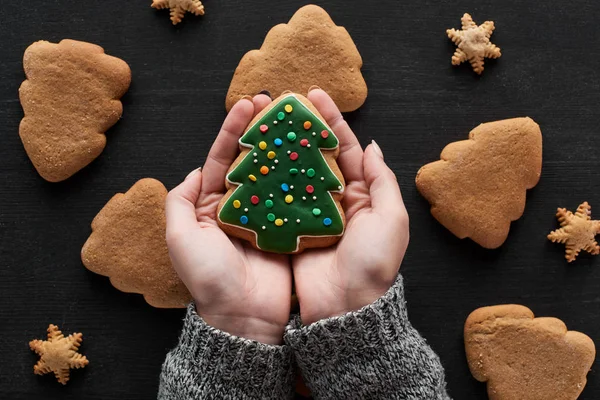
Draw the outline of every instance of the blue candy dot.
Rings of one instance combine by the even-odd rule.
[[[330,226],[332,224],[332,220],[330,218],[326,218],[323,220],[323,224],[326,226]]]
[[[248,217],[244,215],[240,217],[240,222],[243,224],[247,224],[248,222]]]
[[[283,142],[280,138],[276,138],[275,140],[274,138],[274,143],[277,147],[281,146]]]
[[[282,185],[281,183],[281,188],[283,192],[287,192],[289,191],[289,187],[288,184],[284,183]]]

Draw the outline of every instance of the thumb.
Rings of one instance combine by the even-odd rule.
[[[387,218],[399,219],[408,221],[408,215],[406,210],[395,174],[387,165],[384,160],[382,151],[374,140],[365,150],[364,159],[363,163],[365,180],[369,188],[372,209],[378,214]]]
[[[197,227],[197,221],[195,205],[200,193],[202,181],[202,176],[201,167],[190,173],[181,184],[171,190],[167,196],[165,207],[167,225],[166,230],[167,242],[171,238],[176,239],[181,232],[188,232]]]

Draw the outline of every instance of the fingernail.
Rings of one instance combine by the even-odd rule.
[[[266,90],[263,90],[261,91],[257,94],[262,94],[266,95],[271,98],[272,98],[271,95],[270,91]]]
[[[314,90],[318,90],[317,89],[321,90],[321,88],[320,87],[316,85],[312,85],[308,90],[308,92],[310,92]]]
[[[202,167],[200,167],[192,171],[188,174],[184,180],[186,180],[193,176],[197,173],[201,171]]]
[[[378,144],[377,144],[375,140],[372,140],[372,143],[373,149],[377,155],[384,159],[384,156],[381,149]]]
[[[251,101],[253,100],[252,96],[248,95],[243,95],[241,99],[243,99]]]

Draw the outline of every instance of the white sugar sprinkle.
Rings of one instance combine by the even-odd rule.
[[[299,223],[302,221],[299,219],[297,219],[296,222]]]
[[[265,230],[266,230],[266,226],[262,226],[262,229]]]
[[[303,173],[305,173],[305,169],[301,169],[301,173],[305,174]]]
[[[272,122],[274,123],[272,124],[277,125],[278,121],[277,122],[276,120]]]
[[[279,162],[276,158],[274,161],[275,164],[278,164]]]
[[[326,179],[323,177],[320,178],[322,182],[323,181]]]
[[[271,169],[274,170],[275,170],[275,166],[272,166]]]
[[[291,184],[290,189],[294,189],[294,186],[292,185]]]
[[[306,200],[306,196],[302,196],[302,200]]]
[[[244,212],[248,212],[249,210],[250,209],[246,208],[245,207]]]
[[[254,155],[252,156],[257,157],[257,153],[256,152],[252,154]]]
[[[257,159],[254,159],[254,162],[255,164],[259,162],[258,161]]]
[[[291,126],[293,122],[290,120],[289,123]]]
[[[312,132],[312,136],[316,136],[316,132]]]
[[[288,149],[287,154],[291,154],[291,151],[289,150]]]
[[[311,146],[311,144],[307,144],[307,148],[310,148]]]
[[[342,190],[342,186],[338,186],[338,190]]]
[[[284,222],[288,222],[288,219],[286,218],[284,218]]]
[[[317,196],[313,196],[313,200],[317,200]]]
[[[273,194],[269,194],[269,197],[273,198]]]

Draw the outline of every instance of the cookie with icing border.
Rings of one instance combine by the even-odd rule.
[[[83,263],[88,270],[110,278],[111,284],[121,292],[142,294],[147,303],[158,308],[184,308],[191,300],[191,295],[172,267],[166,241],[166,227],[165,204],[167,191],[163,184],[156,179],[146,178],[138,181],[125,193],[118,193],[105,205],[92,222],[92,232],[81,250],[81,256]]]
[[[587,335],[576,331],[568,331],[566,326],[560,319],[535,317],[529,308],[519,305],[498,305],[479,308],[471,313],[465,322],[464,333],[465,348],[470,371],[479,382],[486,382],[489,400],[576,400],[587,383],[586,377],[595,359],[595,345]]]
[[[89,43],[66,39],[57,44],[44,41],[38,41],[29,46],[24,53],[23,64],[26,77],[19,90],[20,101],[24,112],[24,117],[20,123],[19,134],[28,156],[39,174],[48,181],[57,182],[65,180],[90,163],[102,153],[106,143],[105,132],[120,120],[123,110],[120,99],[128,90],[131,80],[131,72],[129,66],[121,59],[107,55],[102,47]]]
[[[339,151],[339,142],[334,133],[310,101],[300,94],[288,93],[276,99],[253,119],[239,140],[240,154],[230,168],[226,177],[227,192],[219,204],[217,212],[219,226],[228,234],[251,242],[253,246],[260,250],[278,253],[298,253],[308,248],[331,246],[339,240],[345,229],[345,217],[341,204],[345,183],[336,161]]]
[[[542,163],[542,136],[540,128],[530,117],[501,120],[481,124],[471,131],[468,139],[451,143],[444,148],[439,160],[423,166],[417,173],[416,184],[419,191],[431,205],[431,214],[444,226],[460,239],[469,238],[485,248],[493,249],[502,245],[508,236],[511,223],[521,217],[525,208],[527,190],[535,187],[540,178]]]
[[[250,51],[244,55],[236,69],[226,97],[226,107],[227,111],[245,95],[253,96],[263,90],[268,90],[275,98],[286,91],[306,94],[311,86],[316,85],[327,92],[342,112],[348,112],[356,110],[365,102],[368,90],[361,72],[363,60],[346,28],[336,25],[324,9],[315,5],[308,5],[299,9],[286,24],[278,24],[269,31],[260,49]]]

